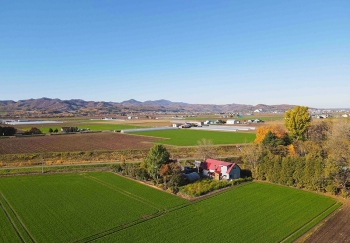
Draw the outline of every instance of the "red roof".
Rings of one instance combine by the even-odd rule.
[[[223,166],[227,166],[227,173],[228,175],[231,170],[236,164],[237,163],[233,163],[222,161],[211,159],[206,159],[205,162],[201,163],[200,167],[203,169],[208,170],[214,171],[213,170],[217,173],[221,173],[221,167]]]

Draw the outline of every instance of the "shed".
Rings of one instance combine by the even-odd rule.
[[[199,180],[200,178],[199,174],[197,172],[193,172],[188,174],[183,174],[186,178],[188,180],[191,182],[193,182]]]

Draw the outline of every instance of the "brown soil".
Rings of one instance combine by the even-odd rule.
[[[150,148],[153,144],[149,143],[157,139],[154,138],[116,133],[109,132],[111,133],[93,133],[79,134],[59,135],[32,137],[20,137],[16,138],[0,139],[0,154],[36,153],[49,152],[65,152],[82,151],[105,150],[143,149]]]
[[[310,243],[341,243],[350,242],[350,201],[348,200],[342,199],[336,198],[344,204],[341,208],[324,220],[322,221],[312,229],[297,240],[295,242],[299,243],[303,242]]]

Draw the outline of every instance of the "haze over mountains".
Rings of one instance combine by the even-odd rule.
[[[120,112],[128,110],[131,111],[150,111],[159,112],[163,111],[174,112],[246,112],[253,111],[257,109],[262,109],[265,111],[284,111],[293,108],[294,105],[281,104],[279,105],[270,105],[260,104],[256,105],[236,104],[232,103],[232,104],[219,105],[213,104],[190,104],[182,102],[174,102],[164,99],[151,101],[151,100],[143,102],[132,99],[120,102],[90,101],[86,101],[79,99],[64,100],[47,98],[42,98],[36,99],[18,100],[20,101],[4,100],[0,101],[0,111],[13,111],[20,110],[24,111],[35,110],[48,110],[64,112],[75,111],[86,109],[91,109],[108,110],[111,112]]]

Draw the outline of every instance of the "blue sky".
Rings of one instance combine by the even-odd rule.
[[[50,98],[121,102],[130,99],[142,101],[164,99],[181,102],[204,104],[291,104],[322,108],[350,108],[350,0],[312,1],[259,1],[240,0],[224,1],[180,1],[134,1],[90,0],[64,1],[0,1],[0,83],[1,87],[0,100],[16,100],[46,97]]]

